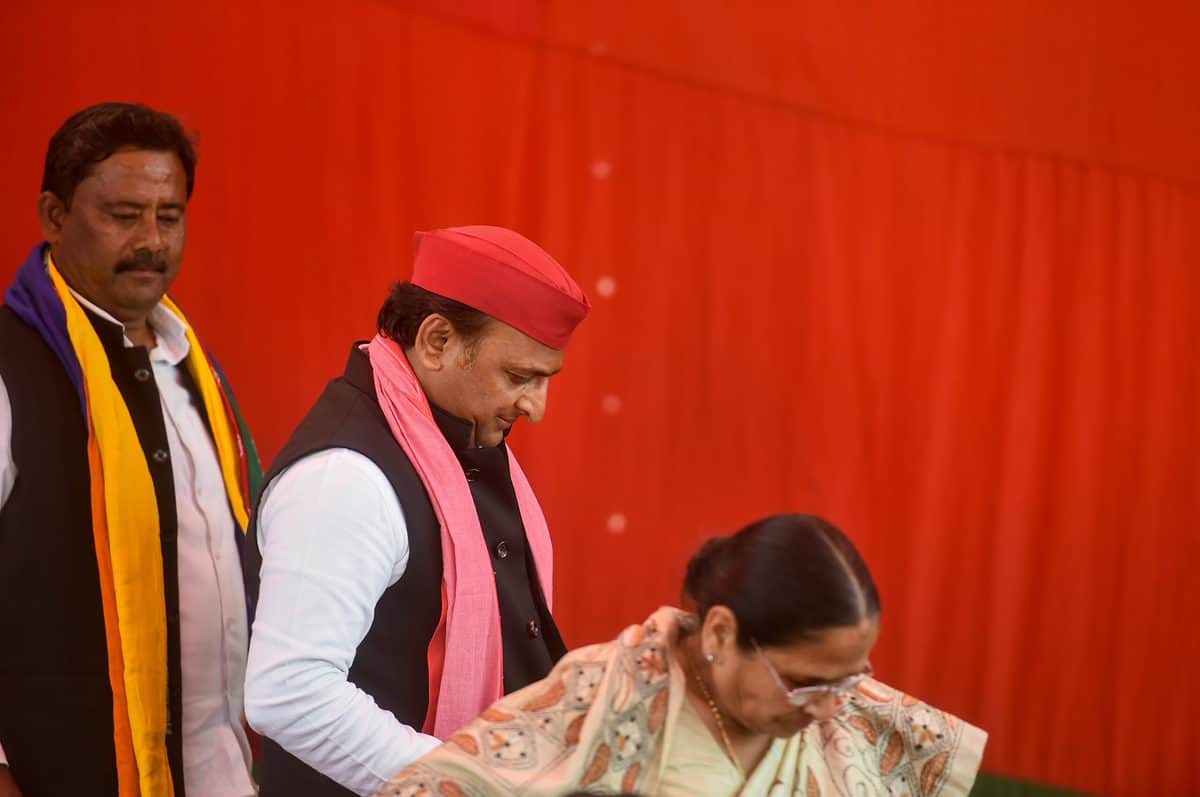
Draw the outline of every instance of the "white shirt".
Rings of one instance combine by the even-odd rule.
[[[178,521],[178,578],[179,584],[184,785],[189,797],[249,797],[256,792],[250,772],[250,750],[242,724],[242,690],[247,642],[246,605],[235,537],[235,527],[214,446],[202,416],[183,384],[179,370],[189,351],[184,322],[160,304],[147,319],[158,340],[149,357],[160,396],[171,459]],[[12,460],[11,437],[13,420],[8,393],[0,379],[0,508],[5,504],[19,475]],[[117,323],[110,315],[73,292],[80,303],[101,317]],[[6,762],[0,747],[0,763]]]
[[[265,492],[258,511],[258,538],[263,562],[246,678],[246,713],[252,727],[322,774],[360,795],[375,795],[397,772],[440,744],[439,740],[406,725],[347,679],[357,649],[372,625],[376,604],[385,591],[404,574],[410,554],[403,509],[390,483],[379,467],[364,455],[341,447],[305,456],[273,479]]]

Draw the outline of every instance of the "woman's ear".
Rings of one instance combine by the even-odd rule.
[[[702,653],[706,658],[711,654],[715,657],[714,663],[722,659],[731,657],[737,651],[738,621],[732,610],[725,606],[718,605],[710,608],[705,618],[701,633]]]

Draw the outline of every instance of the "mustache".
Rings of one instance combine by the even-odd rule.
[[[168,263],[163,255],[147,250],[139,250],[132,255],[119,261],[114,268],[114,273],[118,274],[129,271],[152,271],[164,274],[168,268]]]

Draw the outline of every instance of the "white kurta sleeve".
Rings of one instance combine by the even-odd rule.
[[[0,509],[2,509],[11,493],[17,474],[16,466],[12,458],[12,435],[13,423],[10,399],[2,378],[0,378]],[[0,749],[0,764],[5,762],[2,751]]]
[[[259,596],[251,637],[245,695],[247,718],[252,727],[319,772],[360,795],[374,794],[398,771],[441,743],[402,723],[347,679],[356,650],[371,626],[376,604],[386,589],[404,574],[409,554],[407,531],[401,506],[384,473],[367,457],[347,449],[332,449],[305,457],[280,474],[268,487],[259,510],[259,543],[263,558]]]
[[[16,469],[12,459],[11,445],[12,427],[11,406],[6,387],[0,377],[0,510],[4,506],[10,493],[16,477]],[[0,743],[0,766],[7,765],[7,759]]]

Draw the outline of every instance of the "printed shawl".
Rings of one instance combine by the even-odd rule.
[[[689,751],[672,749],[676,724],[686,698],[686,677],[676,652],[683,612],[665,606],[640,625],[628,627],[614,642],[579,649],[565,656],[546,679],[503,698],[441,746],[395,776],[378,797],[416,797],[420,795],[557,797],[571,790],[656,794],[665,761]],[[767,757],[749,776],[739,794],[748,796],[905,794],[915,797],[945,797],[968,794],[981,760],[986,734],[961,720],[869,678],[843,699],[842,709],[833,719],[813,724],[792,738],[774,743],[783,747],[781,755]],[[696,783],[694,794],[706,795],[705,783]]]

